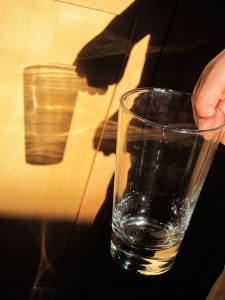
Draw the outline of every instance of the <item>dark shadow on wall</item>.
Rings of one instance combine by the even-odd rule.
[[[208,62],[224,48],[224,40],[225,28],[223,24],[224,3],[220,1],[175,1],[168,7],[165,1],[141,1],[136,1],[125,11],[114,19],[96,38],[91,41],[81,50],[74,63],[78,74],[85,77],[90,86],[107,90],[108,85],[120,82],[124,72],[132,47],[147,34],[151,34],[151,38],[141,79],[137,87],[154,86],[182,90],[186,92],[192,92],[197,79]],[[104,203],[97,216],[93,228],[101,221],[106,220],[106,224],[100,239],[100,244],[96,251],[93,266],[88,277],[88,282],[85,287],[82,299],[89,299],[93,294],[103,299],[106,291],[109,295],[110,299],[114,299],[118,295],[134,299],[148,295],[156,299],[164,299],[170,297],[174,299],[204,299],[223,268],[225,262],[224,257],[224,247],[217,249],[224,234],[224,196],[219,196],[217,191],[224,195],[225,174],[220,167],[225,165],[224,157],[225,148],[220,145],[194,213],[189,227],[173,268],[166,274],[154,277],[145,278],[135,275],[123,270],[112,261],[109,250],[111,227],[111,211],[113,195],[113,177],[111,180]],[[106,128],[104,123],[100,124],[96,131],[93,146],[107,156],[116,151],[117,112],[107,120]],[[164,19],[166,26],[161,28]],[[101,133],[104,129],[103,139]]]
[[[140,41],[141,39],[149,34],[151,35],[151,43],[146,54],[146,63],[142,73],[141,85],[148,85],[154,72],[158,57],[161,51],[161,47],[164,41],[172,18],[177,5],[177,1],[170,1],[170,4],[165,1],[154,1],[136,0],[124,11],[120,15],[116,16],[104,30],[81,49],[74,62],[78,75],[87,78],[88,86],[107,90],[108,86],[119,82],[123,76],[128,60],[131,51],[134,45]]]
[[[152,35],[151,36],[140,81],[137,87],[153,86],[180,90],[191,93],[203,69],[209,61],[223,49],[225,45],[224,39],[221,38],[225,32],[222,20],[223,19],[224,5],[221,1],[203,0],[197,2],[169,1],[153,1],[137,0],[118,16],[97,36],[82,48],[74,62],[75,68],[78,75],[85,78],[88,84],[87,89],[90,89],[91,93],[106,91],[109,85],[118,83],[121,79],[126,68],[130,53],[135,44],[148,34]],[[93,144],[96,150],[101,142],[99,150],[108,155],[115,152],[115,148],[118,112],[109,117],[106,127],[104,121],[97,129]],[[209,24],[208,20],[214,20],[213,25]],[[103,131],[104,129],[104,135],[101,141]]]
[[[220,145],[209,173],[188,229],[185,236],[174,264],[172,268],[168,272],[161,275],[148,277],[137,275],[123,269],[114,262],[110,254],[111,218],[111,210],[114,178],[111,179],[104,203],[96,218],[95,223],[91,226],[78,226],[76,231],[77,237],[71,246],[74,256],[70,256],[70,263],[67,268],[67,271],[70,275],[68,286],[59,286],[56,299],[73,299],[75,294],[77,299],[87,300],[95,297],[99,299],[113,299],[123,297],[127,299],[139,299],[139,297],[163,300],[166,299],[183,300],[205,300],[208,293],[211,287],[223,269],[225,261],[224,253],[225,249],[225,244],[221,242],[225,234],[225,221],[223,212],[225,208],[224,193],[225,195],[225,181],[224,170],[220,167],[225,164],[225,147]],[[86,262],[90,260],[90,268],[84,281],[80,280],[80,275],[82,278],[82,261]],[[91,250],[91,257],[87,255],[88,252],[84,246],[89,244],[91,240],[95,240],[97,246]],[[102,235],[96,234],[100,225],[102,228]],[[219,195],[216,191],[220,191]],[[78,287],[82,287],[81,291]]]
[[[98,88],[106,91],[109,85],[119,82],[123,76],[128,60],[131,51],[134,45],[147,35],[151,35],[141,79],[137,87],[153,86],[182,90],[186,92],[192,92],[194,86],[202,70],[207,62],[223,49],[225,45],[223,37],[224,29],[223,23],[224,5],[221,1],[207,0],[184,2],[180,0],[169,1],[164,1],[152,0],[148,1],[142,0],[136,0],[123,12],[114,18],[110,24],[97,36],[82,48],[74,62],[77,74],[82,77],[86,77],[89,87]],[[208,21],[213,19],[213,23]]]
[[[59,277],[73,226],[73,222],[42,221],[38,220],[4,217],[0,217],[0,264],[1,268],[0,277],[0,299],[34,300],[39,299],[54,299],[55,295],[55,290]]]
[[[151,299],[157,299],[162,300],[168,298],[179,300],[182,299],[204,300],[215,281],[222,271],[225,263],[225,249],[224,242],[221,243],[225,233],[225,221],[223,212],[225,208],[224,196],[225,192],[225,175],[224,168],[220,168],[225,165],[225,147],[220,145],[202,191],[187,231],[172,269],[166,273],[161,275],[147,277],[133,274],[123,269],[114,262],[110,254],[111,218],[111,207],[113,196],[113,177],[110,183],[106,199],[96,219],[96,223],[108,216],[103,232],[98,249],[96,251],[92,268],[88,277],[88,281],[85,287],[82,295],[82,299],[89,299],[95,295],[99,299],[104,299],[105,293],[109,294],[109,299],[113,299],[120,295],[120,297],[129,297],[129,299],[137,299],[137,297],[146,297],[151,295]]]
[[[111,210],[114,177],[111,179],[104,203],[96,218],[95,223],[91,226],[81,224],[76,226],[76,240],[70,241],[74,223],[70,222],[43,222],[35,220],[0,218],[0,298],[6,300],[10,299],[23,300],[54,300],[91,299],[95,296],[99,299],[114,299],[120,297],[135,299],[143,297],[162,300],[169,298],[176,300],[204,300],[212,285],[223,269],[225,262],[225,244],[223,240],[225,233],[225,221],[224,217],[225,205],[224,197],[225,191],[225,171],[221,166],[225,166],[225,147],[220,144],[194,213],[174,265],[171,270],[164,274],[157,276],[151,276],[147,277],[133,274],[123,269],[113,261],[110,254]],[[65,259],[68,253],[70,247],[70,260],[66,265],[67,285],[60,284],[62,272],[65,267]],[[91,267],[83,278],[82,262],[86,264],[88,259]],[[91,241],[96,241],[96,247],[92,249],[90,257],[86,247]],[[100,226],[103,234],[99,236]]]

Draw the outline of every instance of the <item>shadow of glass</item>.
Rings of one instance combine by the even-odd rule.
[[[26,162],[35,165],[46,165],[58,163],[62,161],[66,145],[70,130],[77,94],[82,82],[75,73],[73,66],[59,65],[38,65],[36,66],[30,66],[24,69],[24,105],[25,127]]]

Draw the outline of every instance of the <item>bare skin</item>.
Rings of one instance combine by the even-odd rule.
[[[223,50],[207,64],[200,77],[194,89],[193,94],[193,108],[195,119],[200,129],[205,129],[217,126],[222,123],[224,119],[223,112],[225,115],[225,50]],[[221,143],[225,145],[225,130],[221,138]]]

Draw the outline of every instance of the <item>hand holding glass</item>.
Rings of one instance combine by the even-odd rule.
[[[193,117],[192,103],[190,94],[171,90],[154,88],[143,88],[128,92],[121,97],[119,113],[117,143],[116,164],[112,221],[111,253],[114,260],[124,268],[133,272],[145,275],[156,275],[166,272],[172,267],[190,220],[218,146],[225,123],[225,118],[221,111],[222,122],[213,125],[211,129],[203,130],[198,129]]]

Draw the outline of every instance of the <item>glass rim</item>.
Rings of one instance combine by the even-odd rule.
[[[132,89],[123,93],[120,98],[120,106],[123,110],[142,122],[149,126],[153,127],[157,129],[162,129],[168,131],[176,132],[193,134],[206,133],[211,133],[215,131],[217,131],[221,129],[225,126],[225,114],[220,110],[221,112],[224,116],[224,121],[218,126],[206,129],[192,129],[186,128],[170,127],[166,125],[159,124],[159,123],[148,120],[134,113],[129,109],[128,109],[124,103],[125,98],[130,95],[134,94],[138,92],[148,92],[153,91],[167,93],[175,93],[190,96],[191,99],[193,95],[190,93],[185,92],[173,89],[166,88],[150,87],[141,87],[143,88],[138,88]]]

